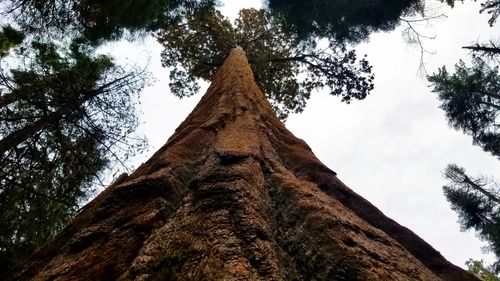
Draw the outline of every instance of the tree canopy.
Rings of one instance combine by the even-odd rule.
[[[20,44],[21,44],[24,39],[24,34],[20,31],[8,25],[1,28],[3,29],[0,32],[0,58],[1,58],[7,55],[12,48]]]
[[[129,0],[125,1],[113,0],[103,1],[91,0],[5,0],[4,13],[10,15],[28,32],[36,34],[43,34],[49,37],[64,36],[74,33],[79,37],[94,44],[102,43],[107,40],[119,39],[126,32],[136,33],[143,31],[150,31],[177,19],[183,11],[201,9],[214,6],[214,1],[210,0],[143,0],[139,1]]]
[[[454,73],[449,73],[445,67],[440,68],[437,74],[429,76],[429,80],[434,86],[433,91],[437,93],[443,109],[451,126],[464,132],[472,136],[474,143],[498,157],[500,156],[500,136],[498,115],[500,111],[500,75],[498,66],[492,66],[479,57],[472,58],[472,66],[467,66],[465,62],[461,61],[456,65]]]
[[[339,42],[358,42],[366,39],[370,33],[378,31],[386,31],[394,29],[399,22],[401,16],[412,14],[419,12],[423,12],[423,2],[419,0],[393,0],[387,1],[375,0],[361,0],[349,1],[343,0],[339,1],[317,0],[302,1],[298,0],[267,0],[268,7],[274,14],[278,14],[289,26],[288,28],[297,34],[299,38],[318,37],[332,38]]]
[[[464,230],[472,228],[476,230],[480,238],[488,242],[488,250],[492,251],[497,257],[500,256],[500,197],[499,189],[496,183],[490,178],[483,176],[476,178],[468,176],[465,169],[453,164],[449,164],[445,171],[445,176],[449,181],[448,185],[443,187],[444,194],[451,205],[453,210],[457,212],[459,216],[459,222]],[[493,263],[493,270],[499,272],[500,262]]]
[[[477,261],[479,260],[474,260],[470,259],[470,260],[466,262],[467,268],[468,266],[468,271],[473,274],[481,280],[484,281],[499,281],[500,279],[485,265],[483,260]]]
[[[172,93],[181,97],[192,95],[199,89],[195,78],[210,80],[230,49],[238,45],[243,47],[246,52],[258,83],[281,117],[285,118],[290,112],[301,112],[314,89],[328,88],[332,95],[341,96],[343,101],[348,103],[353,99],[364,99],[373,88],[373,76],[370,66],[365,58],[358,59],[354,50],[349,50],[344,44],[333,41],[323,44],[311,39],[303,40],[286,32],[282,23],[265,10],[245,9],[239,12],[239,18],[232,24],[216,10],[203,13],[191,14],[178,23],[168,26],[159,32],[157,36],[159,41],[165,48],[162,53],[162,65],[170,68],[170,85]]]
[[[138,71],[129,71],[115,65],[110,57],[93,54],[93,49],[73,43],[68,49],[51,44],[33,42],[31,47],[20,53],[17,67],[1,68],[0,79],[0,227],[0,261],[2,271],[30,253],[63,227],[89,195],[89,191],[100,178],[104,169],[110,161],[122,162],[145,146],[141,136],[133,133],[137,125],[135,110],[135,96],[142,88],[146,78]]]
[[[473,143],[500,159],[500,135],[498,118],[500,111],[500,80],[499,63],[500,50],[494,41],[485,44],[481,43],[462,47],[472,52],[470,65],[461,60],[456,64],[454,73],[449,73],[445,67],[440,68],[437,73],[429,76],[428,80],[432,83],[433,91],[437,94],[450,125],[454,128],[462,131],[472,137]],[[474,178],[467,175],[465,169],[454,164],[450,164],[446,169],[444,174],[449,183],[443,189],[445,196],[459,216],[459,221],[464,230],[475,229],[480,238],[488,242],[489,249],[500,259],[500,201],[498,185],[490,178],[484,177]],[[491,14],[490,25],[494,23],[500,9],[500,1],[488,0],[482,4],[481,12],[486,11]],[[496,273],[500,273],[500,260],[493,264],[492,268]],[[448,4],[453,5],[455,1],[447,1]]]
[[[107,41],[121,38],[123,34],[150,31],[175,21],[186,11],[200,10],[213,5],[212,0],[105,1],[83,0],[7,0],[2,2],[1,10],[3,17],[19,30],[9,26],[3,27],[0,34],[0,141],[0,271],[4,271],[28,255],[64,226],[97,186],[103,185],[101,178],[125,166],[126,160],[145,148],[145,139],[134,131],[137,126],[136,99],[148,78],[144,71],[133,68],[124,68],[117,65],[110,56],[96,55],[96,46]],[[115,168],[110,171],[111,163]]]

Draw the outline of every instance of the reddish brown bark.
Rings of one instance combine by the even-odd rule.
[[[63,232],[26,262],[10,279],[17,280],[323,280],[476,280],[473,276],[445,260],[438,252],[408,229],[399,225],[343,184],[336,175],[319,161],[304,142],[291,134],[275,115],[256,84],[243,50],[234,48],[216,75],[205,96],[164,146],[130,176],[123,176],[85,207]]]

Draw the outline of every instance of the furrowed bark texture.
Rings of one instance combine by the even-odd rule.
[[[64,231],[28,260],[22,267],[7,278],[15,280],[320,280],[476,280],[473,276],[448,262],[435,250],[411,231],[383,215],[380,211],[343,184],[336,175],[316,158],[306,143],[292,135],[277,118],[255,82],[244,52],[240,47],[231,51],[202,100],[163,147],[131,175],[121,177],[84,208]]]

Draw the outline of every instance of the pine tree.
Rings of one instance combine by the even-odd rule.
[[[479,238],[488,242],[488,249],[499,258],[500,256],[500,191],[497,184],[490,178],[483,176],[475,178],[467,175],[465,169],[453,164],[449,164],[445,171],[445,176],[449,183],[443,187],[443,191],[453,210],[457,212],[459,216],[459,221],[463,230],[474,229],[478,234]],[[492,265],[492,269],[497,273],[500,268],[500,262],[497,262]]]
[[[450,124],[453,128],[462,130],[466,134],[471,135],[474,143],[495,156],[500,157],[500,132],[498,128],[499,124],[497,117],[500,110],[500,76],[499,67],[490,65],[483,59],[479,57],[475,57],[472,62],[472,66],[467,66],[462,60],[456,65],[454,73],[449,73],[445,67],[439,68],[439,72],[427,78],[434,86],[433,92],[437,93],[443,109]]]
[[[438,72],[428,77],[428,81],[432,83],[433,91],[437,94],[450,126],[471,136],[474,144],[496,157],[500,157],[500,136],[498,116],[500,112],[500,75],[499,66],[500,50],[494,40],[487,43],[477,43],[463,48],[471,51],[472,57],[472,62],[470,66],[461,60],[455,66],[455,72],[451,73],[443,66]],[[466,174],[465,169],[454,164],[449,164],[444,174],[448,182],[443,188],[444,193],[451,206],[459,214],[459,221],[463,230],[473,229],[478,233],[479,237],[488,243],[488,248],[497,256],[497,260],[491,267],[496,273],[500,273],[500,202],[498,195],[498,185],[491,179],[484,177],[475,178]],[[491,15],[489,24],[493,25],[500,14],[500,0],[487,0],[482,3],[480,12],[486,12]],[[447,0],[452,7],[455,1]]]
[[[123,161],[144,147],[144,141],[139,134],[133,134],[138,123],[134,108],[136,95],[142,88],[145,78],[140,72],[128,71],[115,65],[110,57],[93,55],[92,50],[80,45],[72,45],[64,51],[54,45],[34,42],[18,60],[24,62],[16,67],[0,68],[0,260],[0,272],[6,270],[29,255],[65,226],[88,197],[110,163]]]
[[[76,37],[83,41],[97,45],[106,41],[119,39],[125,34],[134,34],[152,31],[176,21],[185,10],[202,10],[214,6],[214,0],[150,0],[146,1],[120,0],[109,0],[105,1],[91,0],[5,0],[0,8],[0,12],[7,15],[27,32],[37,37],[50,38],[64,38],[69,35]]]

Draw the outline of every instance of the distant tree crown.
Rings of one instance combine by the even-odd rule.
[[[239,45],[244,48],[258,83],[281,117],[285,118],[290,112],[301,112],[314,89],[328,88],[332,95],[341,96],[343,101],[348,103],[353,99],[364,99],[373,88],[373,74],[371,74],[371,67],[364,58],[358,59],[356,53],[343,44],[332,41],[324,44],[311,39],[303,40],[285,31],[282,23],[265,10],[243,9],[233,25],[216,10],[189,15],[177,24],[168,26],[158,33],[158,40],[165,47],[162,53],[162,64],[170,69],[170,85],[172,93],[181,97],[192,95],[199,90],[195,78],[210,80],[232,47]]]

